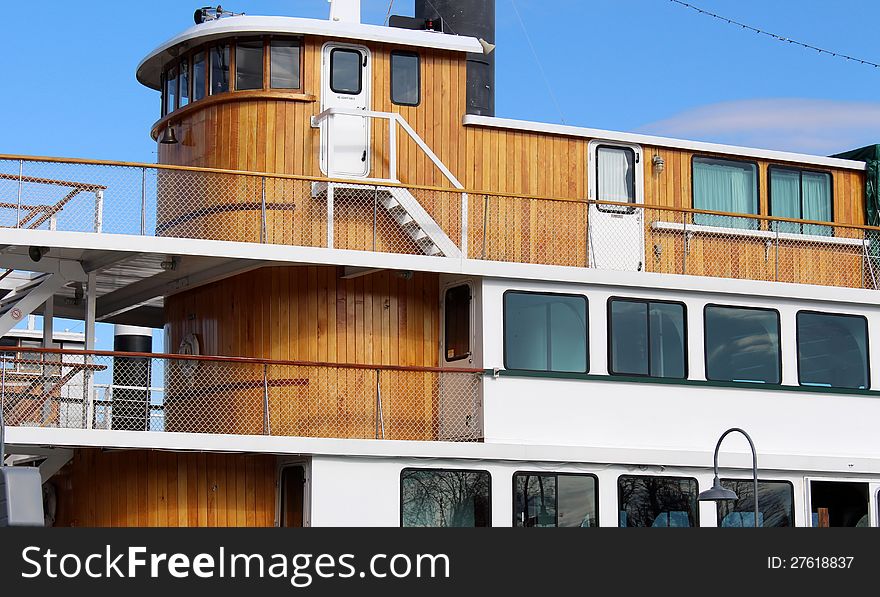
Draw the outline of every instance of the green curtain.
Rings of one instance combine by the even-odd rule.
[[[721,160],[702,159],[694,158],[693,165],[694,204],[695,209],[702,209],[735,213],[755,214],[757,210],[756,181],[752,165],[746,164],[748,170],[739,165],[727,165]],[[757,228],[757,220],[703,214],[694,214],[694,224],[734,228],[753,229]]]
[[[801,218],[801,194],[800,171],[792,170],[770,168],[771,215],[778,217],[791,218],[797,219]],[[779,228],[780,232],[800,233],[800,224],[784,222],[772,222],[772,229]]]
[[[830,176],[826,173],[820,173],[804,172],[802,176],[802,218],[807,220],[832,221],[831,204],[831,189]],[[832,228],[828,226],[812,225],[806,224],[803,231],[806,234],[831,236],[833,232]]]

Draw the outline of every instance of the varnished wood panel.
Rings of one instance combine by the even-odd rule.
[[[78,449],[69,463],[50,480],[57,492],[56,526],[101,527],[265,527],[274,525],[276,506],[276,465],[274,457],[265,455],[190,453],[139,450],[123,451],[104,451],[96,449]]]

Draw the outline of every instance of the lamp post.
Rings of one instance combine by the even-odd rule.
[[[759,528],[758,484],[758,479],[757,456],[755,446],[751,438],[743,429],[737,428],[731,428],[724,432],[717,442],[714,454],[714,480],[712,488],[701,492],[698,496],[698,501],[712,501],[716,502],[725,501],[732,501],[738,499],[737,495],[734,491],[724,488],[720,482],[718,468],[718,459],[720,446],[725,438],[730,434],[734,432],[740,433],[748,440],[752,453],[754,489],[754,524],[755,528]]]

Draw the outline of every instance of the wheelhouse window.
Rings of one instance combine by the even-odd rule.
[[[596,177],[597,199],[601,201],[607,201],[625,203],[635,203],[636,195],[635,169],[636,157],[634,150],[626,147],[607,146],[603,145],[596,148],[597,179]],[[614,213],[632,213],[633,208],[613,205],[600,205],[596,206],[600,211]]]
[[[396,51],[391,53],[391,99],[393,104],[408,106],[417,106],[420,102],[420,58],[418,54],[410,52],[400,52]]]
[[[799,384],[807,386],[859,389],[866,389],[870,386],[869,373],[868,342],[867,319],[861,316],[821,313],[801,311],[797,315],[797,339]]]
[[[696,479],[691,478],[623,475],[618,478],[619,527],[695,527],[699,524],[697,504],[698,486]]]
[[[710,305],[705,308],[704,316],[705,336],[706,375],[708,380],[781,384],[781,357],[779,333],[779,315],[776,310],[757,308]]]
[[[204,52],[198,52],[193,55],[192,84],[192,97],[193,101],[197,101],[205,97],[206,83],[206,58]]]
[[[823,172],[815,172],[774,166],[769,167],[771,216],[819,221],[832,221],[832,184],[831,174]],[[800,233],[827,236],[832,236],[832,228],[828,226],[787,222],[772,222],[772,230],[778,227],[781,232]]]
[[[213,47],[210,51],[210,72],[209,93],[212,95],[229,91],[229,84],[230,66],[229,62],[230,56],[230,51],[229,46],[225,44]]]
[[[751,162],[695,156],[692,163],[693,205],[695,209],[754,215],[758,214],[758,182],[757,165]],[[758,220],[708,214],[694,214],[694,224],[733,228],[758,229]]]
[[[758,480],[758,527],[794,527],[793,487],[791,483],[782,481],[762,481]],[[722,479],[721,483],[724,488],[734,491],[737,495],[737,500],[718,502],[718,527],[754,527],[754,504],[754,481],[741,479]]]
[[[444,350],[445,360],[451,362],[468,358],[471,354],[470,344],[471,338],[471,290],[469,285],[465,284],[450,288],[445,292],[444,305],[445,314],[444,335],[445,346]]]
[[[565,474],[520,472],[514,475],[514,527],[598,527],[598,497],[597,480],[595,476],[584,474]]]
[[[472,471],[425,469],[404,469],[401,474],[401,527],[491,527],[490,507],[491,501],[491,481],[488,471]]]
[[[300,42],[296,40],[272,40],[269,45],[270,55],[270,89],[300,89],[301,53]]]
[[[236,90],[255,90],[263,88],[263,44],[262,40],[253,40],[251,41],[241,41],[236,44],[235,87]]]
[[[586,373],[588,369],[588,341],[587,297],[575,295],[547,294],[509,291],[504,294],[504,352],[505,368],[523,370]]]
[[[177,67],[175,66],[169,68],[166,74],[165,85],[165,113],[168,114],[174,111],[177,107],[178,83],[178,74]]]
[[[341,48],[333,48],[330,54],[331,69],[330,84],[331,90],[335,93],[350,95],[359,95],[362,90],[362,77],[363,73],[362,64],[363,55],[357,50]]]
[[[190,77],[189,64],[188,60],[184,59],[180,61],[179,72],[179,107],[183,107],[189,104],[190,100],[190,88],[189,83]]]
[[[685,308],[683,304],[632,299],[609,299],[609,370],[612,375],[628,375],[675,378],[686,378],[686,335]]]

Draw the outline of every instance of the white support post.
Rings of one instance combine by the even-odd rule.
[[[53,326],[54,308],[54,294],[49,296],[44,304],[43,319],[42,348],[54,348]]]
[[[95,350],[95,320],[96,298],[96,271],[90,271],[87,276],[85,324],[85,351],[91,351]],[[84,398],[87,402],[85,428],[89,429],[93,428],[94,414],[94,376],[91,367],[94,360],[93,355],[88,354],[85,359],[86,367],[84,371],[85,385],[85,394]]]
[[[98,233],[102,232],[103,218],[103,204],[104,194],[103,190],[95,190],[95,214],[94,231]]]
[[[396,118],[388,118],[389,134],[389,179],[397,181],[397,130],[398,122]]]

